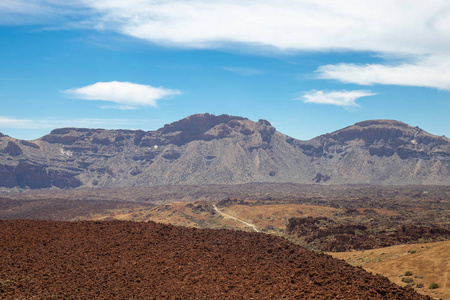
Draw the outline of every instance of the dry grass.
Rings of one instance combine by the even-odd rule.
[[[257,205],[253,206],[245,205],[235,205],[223,208],[223,212],[231,215],[253,224],[259,228],[265,228],[268,226],[272,226],[284,230],[288,222],[289,218],[296,217],[317,217],[321,216],[330,217],[342,210],[328,207],[312,205],[290,204],[276,204],[272,205]]]
[[[407,284],[401,280],[406,276],[400,277],[407,271],[412,271],[413,275],[409,277],[414,279],[414,284],[423,283],[424,288],[415,288],[417,292],[439,299],[450,299],[450,241],[443,242],[416,244],[394,246],[372,250],[337,253],[328,253],[334,257],[345,260],[352,265],[359,265],[368,271],[377,274],[381,274],[387,277],[393,282],[403,287]],[[439,283],[439,288],[431,290],[427,287],[433,282]]]
[[[152,207],[143,207],[136,209],[116,209],[108,210],[104,212],[78,218],[84,220],[110,220],[114,219],[119,220],[142,221],[152,221],[165,224],[171,224],[179,226],[202,228],[225,228],[246,230],[251,231],[241,223],[231,219],[224,218],[211,212],[213,211],[212,205],[202,202],[173,202],[168,204]]]
[[[161,223],[192,227],[207,228],[228,228],[252,231],[252,229],[237,221],[214,214],[210,203],[188,202],[173,202],[168,204],[149,208],[145,207],[141,207],[133,209],[114,209],[84,217],[77,219],[94,220],[106,220],[110,219],[140,221],[153,221]],[[326,216],[330,217],[342,210],[328,207],[312,205],[289,204],[269,205],[258,205],[250,206],[255,201],[246,201],[249,205],[233,205],[228,207],[220,208],[223,212],[255,225],[259,229],[271,233],[279,234],[283,233],[290,217],[310,217]],[[198,208],[203,206],[203,210]]]

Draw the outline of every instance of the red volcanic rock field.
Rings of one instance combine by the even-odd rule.
[[[186,228],[149,222],[145,223],[113,221],[109,222],[69,222],[22,220],[0,220],[0,299],[7,299],[283,299],[432,299],[391,283],[384,277],[376,276],[325,255],[312,252],[281,238],[264,234],[235,231]]]

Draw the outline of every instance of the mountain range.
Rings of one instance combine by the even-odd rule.
[[[155,131],[72,128],[55,129],[49,134],[33,141],[19,140],[0,134],[0,186],[6,188],[54,188],[143,186],[165,184],[238,184],[252,182],[289,182],[311,184],[390,184],[394,185],[419,184],[450,185],[450,140],[444,136],[432,135],[419,128],[395,120],[373,120],[361,122],[336,131],[305,141],[296,139],[280,133],[266,120],[252,121],[243,117],[224,115],[218,116],[206,113],[193,115],[165,126]]]

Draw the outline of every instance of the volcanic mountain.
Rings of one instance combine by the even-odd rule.
[[[450,184],[450,140],[443,136],[436,136],[401,122],[390,120],[380,120],[364,121],[334,132],[322,135],[307,141],[301,141],[280,133],[266,120],[252,121],[246,118],[226,115],[197,114],[164,126],[156,131],[71,128],[54,129],[51,133],[33,141],[19,140],[0,134],[0,186],[8,188],[18,187],[25,188],[67,188],[100,186],[104,187],[141,186],[163,184],[237,184],[251,182],[280,182],[342,184]]]

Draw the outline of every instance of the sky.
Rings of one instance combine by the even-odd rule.
[[[361,0],[214,0],[1,0],[0,8],[0,132],[15,138],[32,140],[49,133],[52,129],[66,127],[155,130],[167,124],[197,113],[226,114],[246,117],[255,121],[262,119],[269,120],[278,131],[298,139],[306,140],[365,120],[376,119],[395,119],[423,129],[433,134],[450,136],[450,1]]]

